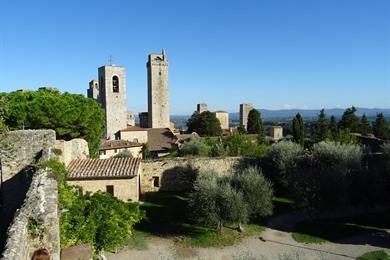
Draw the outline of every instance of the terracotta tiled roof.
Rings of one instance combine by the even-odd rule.
[[[102,142],[99,149],[100,151],[105,150],[118,149],[123,148],[138,147],[142,146],[142,144],[125,140],[106,140]]]
[[[68,177],[69,180],[87,179],[96,179],[127,178],[131,178],[137,175],[139,170],[140,166],[141,159],[137,158],[110,158],[108,159],[90,159],[74,160],[69,164],[68,169],[69,174]]]
[[[148,142],[150,151],[167,151],[173,148],[173,147],[178,141],[177,137],[174,134],[169,128],[149,128],[147,129],[148,133]]]
[[[130,131],[146,131],[149,129],[147,128],[143,128],[135,126],[129,126],[126,128],[119,131],[125,131],[123,132]]]

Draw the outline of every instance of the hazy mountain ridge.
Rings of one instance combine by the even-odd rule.
[[[263,119],[278,118],[292,118],[298,113],[300,113],[302,117],[310,118],[319,116],[320,109],[280,109],[276,110],[266,109],[258,109]],[[390,117],[390,108],[366,108],[356,107],[357,109],[356,115],[360,116],[364,114],[368,117],[375,117],[379,113],[383,113],[386,117]],[[331,109],[325,109],[325,113],[329,117],[333,115],[337,117],[341,117],[345,110],[345,108],[333,108]],[[171,119],[177,119],[175,120],[185,119],[190,117],[190,115],[171,115]],[[239,112],[229,113],[230,120],[239,120]]]

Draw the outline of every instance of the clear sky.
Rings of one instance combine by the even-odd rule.
[[[113,55],[114,63],[126,67],[128,109],[137,112],[147,110],[146,63],[148,54],[166,48],[170,66],[170,92],[171,114],[188,114],[195,110],[196,103],[206,102],[211,110],[226,110],[230,112],[238,112],[239,103],[251,102],[258,108],[326,108],[351,106],[390,108],[390,0],[223,0],[219,1],[205,0],[188,1],[182,0],[148,1],[112,0],[108,1],[96,0],[25,0],[0,0],[0,91],[11,91],[19,89],[35,89],[42,86],[54,86],[63,91],[86,94],[89,80],[97,77],[97,67],[108,63],[109,54]]]

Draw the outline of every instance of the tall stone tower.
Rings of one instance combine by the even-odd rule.
[[[203,103],[199,103],[201,104],[197,104],[197,112],[200,113],[205,112],[203,111],[208,111],[208,109],[207,104]]]
[[[248,117],[249,112],[254,108],[252,104],[247,104],[243,103],[245,104],[240,104],[240,125],[244,126],[245,129],[247,129]]]
[[[88,98],[91,98],[97,100],[99,103],[99,90],[98,81],[96,80],[91,80],[89,83],[89,89],[87,90],[87,94]]]
[[[148,57],[147,67],[148,83],[148,126],[151,128],[170,128],[169,107],[169,100],[168,77],[168,62],[164,49],[161,54],[150,54]]]
[[[117,66],[111,64],[98,68],[99,86],[99,97],[98,101],[102,106],[105,110],[106,120],[106,127],[105,138],[110,139],[115,139],[115,135],[118,131],[127,128],[127,116],[126,93],[126,85],[125,68]]]

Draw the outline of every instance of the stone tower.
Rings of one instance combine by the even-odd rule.
[[[115,139],[115,135],[118,131],[127,128],[127,116],[126,93],[126,85],[125,68],[117,66],[111,64],[109,65],[103,66],[98,69],[99,85],[99,102],[105,110],[106,120],[106,127],[105,138],[110,139]]]
[[[245,104],[240,104],[240,125],[244,126],[245,129],[247,129],[248,117],[249,112],[254,108],[252,104],[247,104],[243,103]]]
[[[170,128],[169,107],[169,100],[168,77],[168,62],[164,49],[161,54],[150,54],[148,57],[147,67],[148,83],[148,126],[151,128]]]
[[[99,99],[99,88],[97,80],[93,80],[89,82],[89,89],[87,90],[87,94],[88,98],[90,98],[94,99],[98,101]]]
[[[197,104],[197,112],[200,113],[207,111],[208,111],[208,109],[207,104],[203,103],[199,103],[201,104]]]

